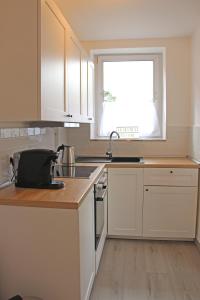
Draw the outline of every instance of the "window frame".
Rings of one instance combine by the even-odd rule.
[[[95,87],[96,91],[95,96],[96,99],[94,107],[95,109],[95,124],[93,124],[91,132],[91,139],[98,140],[107,140],[109,137],[99,135],[99,129],[100,119],[102,112],[102,105],[104,97],[103,88],[103,84],[104,80],[103,75],[103,62],[132,61],[153,61],[154,65],[154,75],[153,73],[154,80],[154,84],[153,88],[154,92],[154,100],[156,108],[158,112],[159,119],[159,123],[161,127],[161,136],[157,137],[127,138],[119,139],[122,140],[166,140],[166,108],[164,88],[164,56],[162,52],[158,53],[145,53],[123,54],[103,54],[95,55]]]

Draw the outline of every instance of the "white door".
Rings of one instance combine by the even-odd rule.
[[[143,170],[135,168],[121,168],[117,169],[113,168],[114,169],[108,169],[108,234],[114,236],[112,235],[125,236],[142,236],[142,216],[143,194]]]
[[[41,77],[41,99],[42,119],[52,121],[64,121],[65,89],[65,24],[63,18],[55,8],[47,0],[42,2],[42,33],[41,44],[42,58]]]
[[[143,219],[143,236],[146,237],[173,238],[194,238],[195,236],[196,219],[197,201],[197,187],[178,187],[156,186],[144,186],[144,196]]]

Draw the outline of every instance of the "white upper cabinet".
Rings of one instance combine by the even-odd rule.
[[[69,120],[74,121],[80,121],[81,109],[81,50],[77,40],[76,39],[72,32],[71,32],[67,35],[66,48],[67,68],[66,72],[67,92],[66,112],[67,112],[66,116]]]
[[[1,37],[0,58],[0,80],[1,84],[0,95],[0,105],[1,103],[0,117],[1,121],[57,121],[89,122],[87,114],[87,87],[88,77],[85,64],[83,63],[81,54],[82,48],[69,25],[56,5],[52,0],[19,0],[17,1],[7,0],[0,3],[0,15]]]
[[[94,96],[95,92],[94,87],[94,63],[92,61],[88,61],[88,95],[87,112],[88,120],[89,122],[93,122],[94,120]]]
[[[70,32],[67,36],[67,49],[66,56],[67,64],[66,80],[67,84],[66,113],[66,117],[68,121],[77,122],[81,122],[90,123],[93,119],[93,108],[94,94],[93,90],[94,84],[94,68],[92,68],[92,62],[89,62],[88,56],[73,33],[74,32]]]
[[[38,85],[38,37],[37,26],[38,8],[36,0],[19,0],[15,1],[11,0],[0,0],[0,38],[1,36],[0,56],[0,121],[16,121],[37,120],[39,115],[39,106],[37,103],[39,86]]]
[[[65,27],[65,23],[56,11],[55,8],[51,7],[47,1],[42,1],[42,22],[41,49],[42,53],[41,84],[41,118],[45,120],[62,120],[64,116],[65,106],[65,41],[66,31]]]
[[[81,115],[83,118],[88,116],[88,80],[88,57],[84,50],[82,50],[81,53]]]

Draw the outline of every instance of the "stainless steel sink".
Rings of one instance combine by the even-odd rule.
[[[115,163],[119,162],[120,164],[120,162],[135,163],[143,163],[143,157],[112,157],[112,158],[111,162]]]
[[[111,159],[108,157],[104,156],[100,157],[102,156],[80,156],[76,157],[76,163],[104,163],[111,162]]]
[[[98,157],[92,156],[80,156],[76,158],[76,162],[79,163],[124,163],[143,163],[143,157],[114,157],[110,158],[105,156],[100,157],[99,155]]]

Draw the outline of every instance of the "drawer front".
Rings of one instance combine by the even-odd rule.
[[[198,170],[196,169],[192,169],[172,168],[152,168],[148,169],[144,169],[144,185],[148,185],[167,186],[198,186]]]

